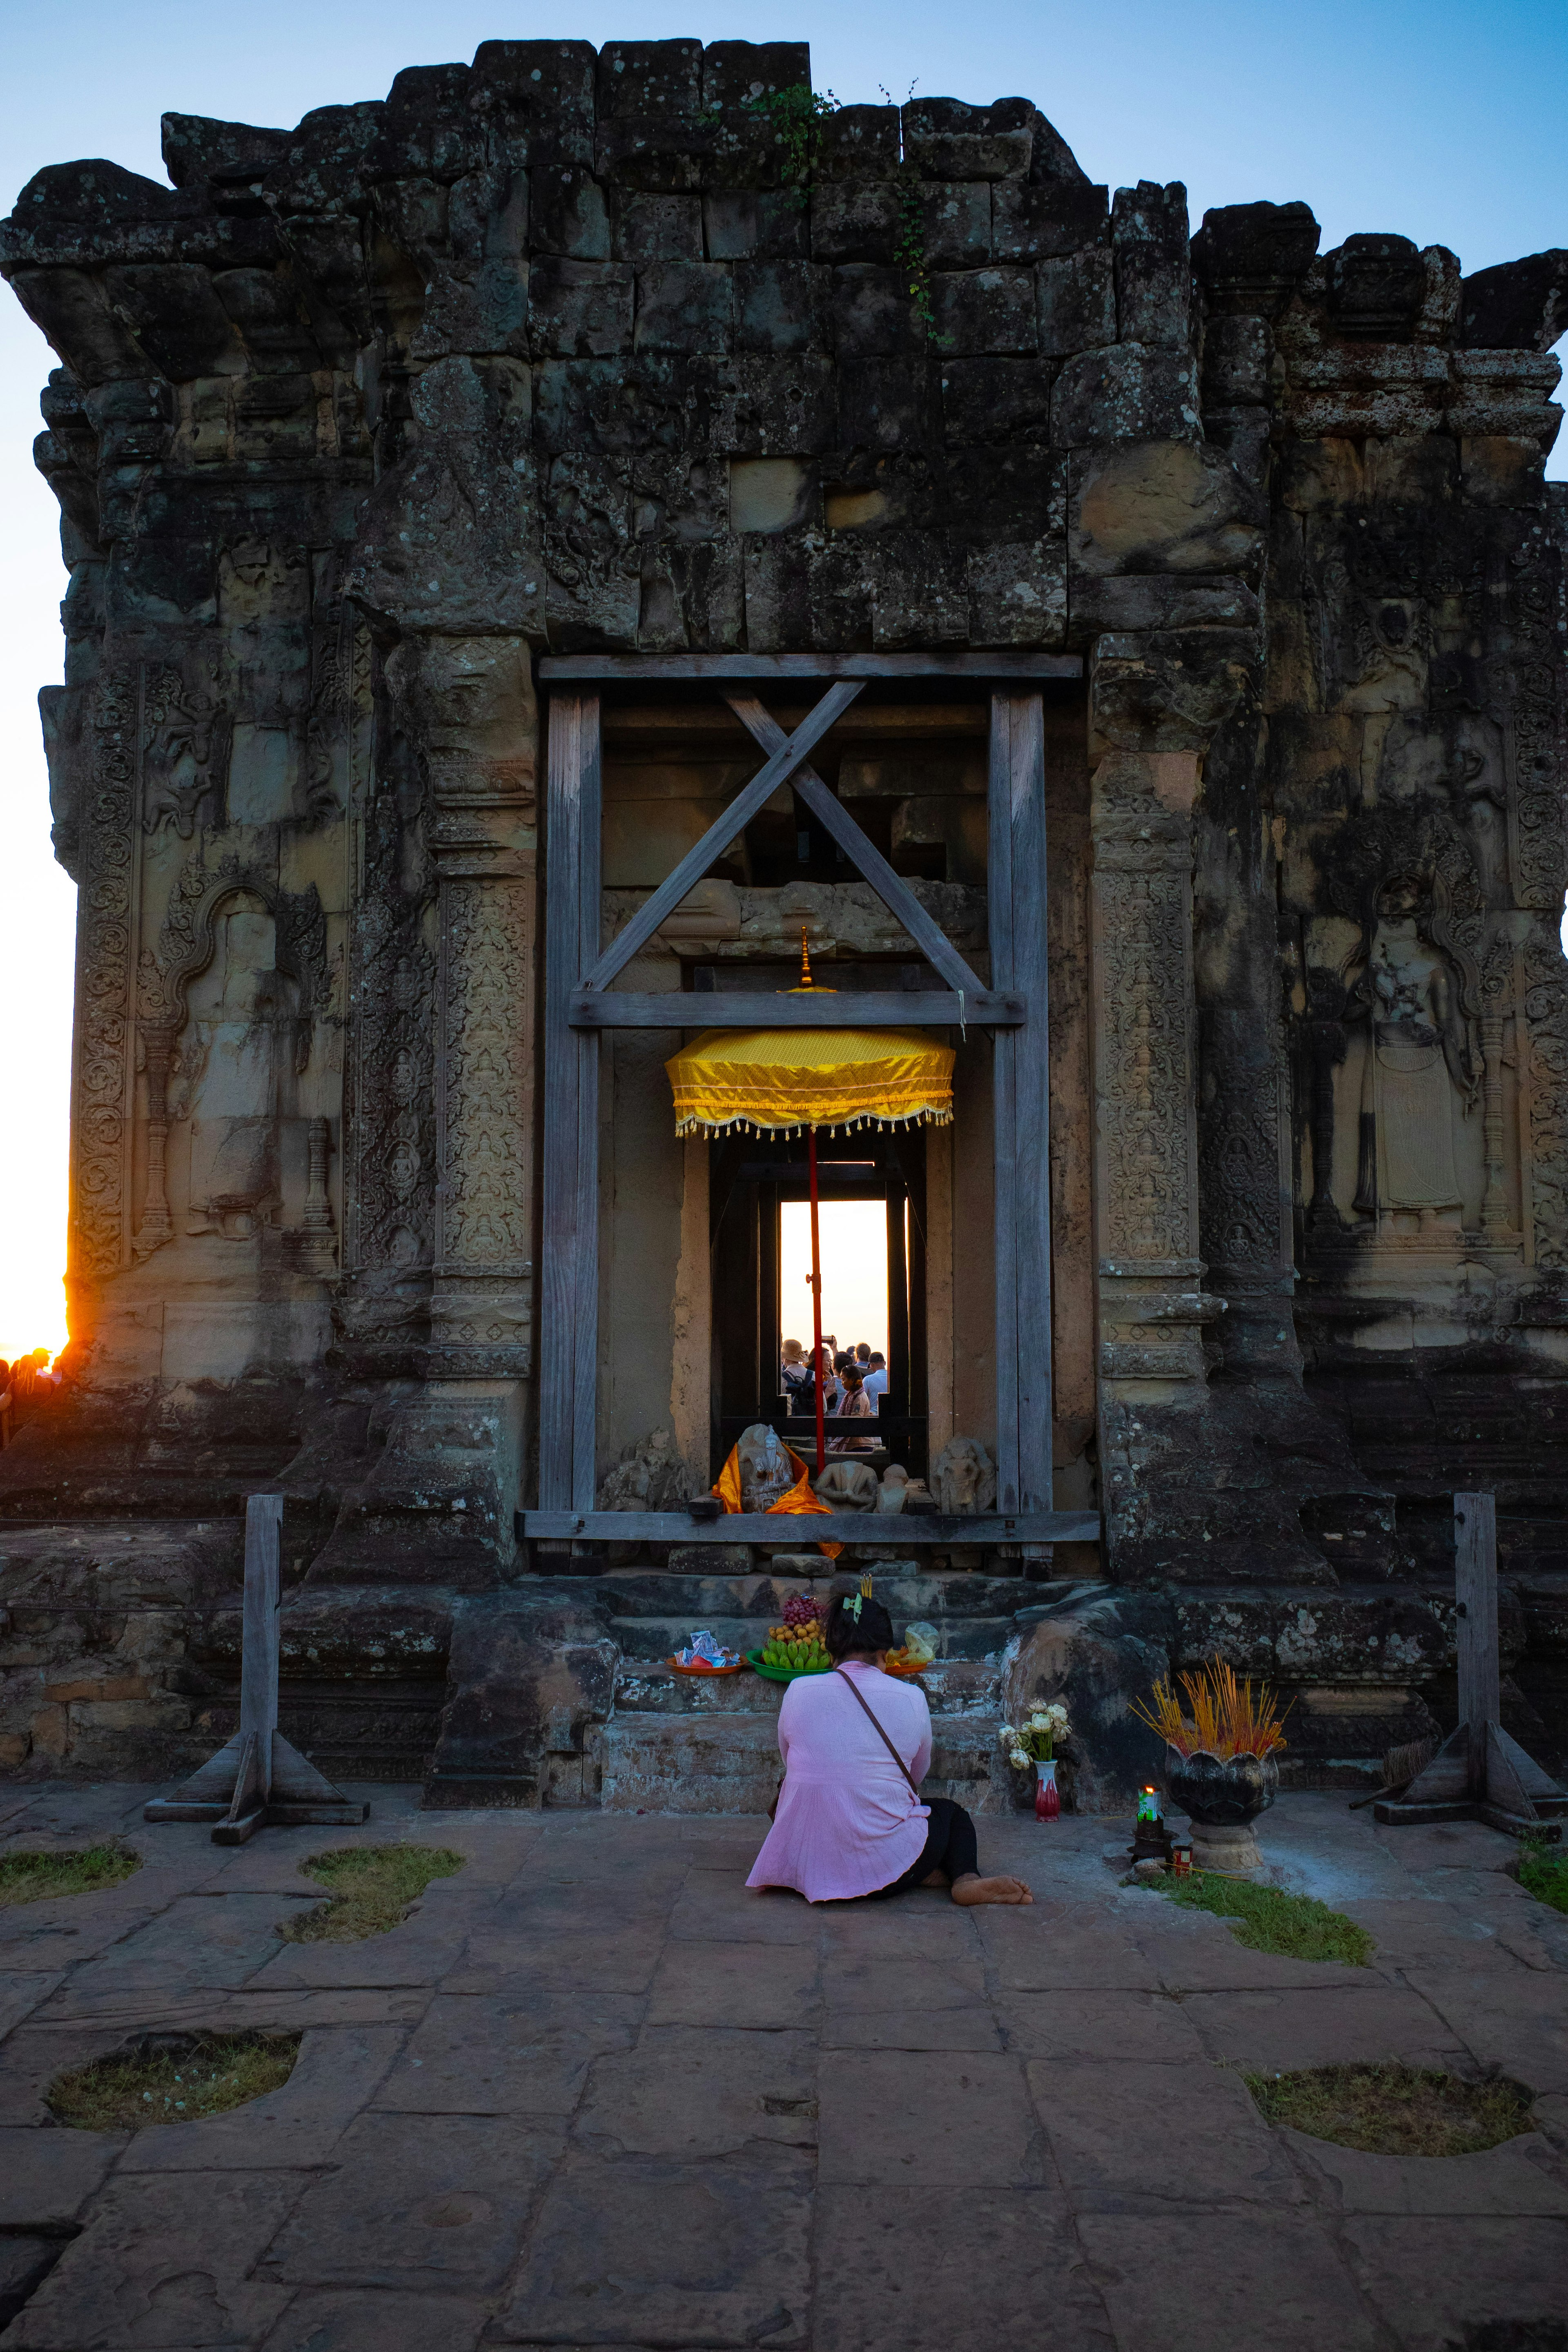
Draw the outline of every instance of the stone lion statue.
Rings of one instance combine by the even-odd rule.
[[[981,1441],[955,1434],[944,1444],[932,1465],[931,1486],[941,1512],[945,1516],[988,1510],[994,1504],[996,1494],[996,1471],[994,1463]]]
[[[868,1463],[843,1459],[830,1461],[813,1486],[818,1499],[834,1510],[873,1512],[877,1509],[880,1490],[877,1475]]]

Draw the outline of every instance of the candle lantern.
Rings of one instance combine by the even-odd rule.
[[[1170,1835],[1163,1817],[1160,1791],[1152,1784],[1146,1784],[1139,1790],[1134,1841],[1131,1858],[1133,1864],[1152,1859],[1168,1864],[1171,1858]]]

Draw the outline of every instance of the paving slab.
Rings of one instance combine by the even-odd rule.
[[[1046,2177],[1039,2133],[1019,2061],[988,2053],[924,2053],[911,2062],[899,2051],[839,2051],[820,2068],[819,2168],[824,2187],[860,2185],[1009,2189],[1042,2185]]]
[[[542,1991],[528,1997],[437,1994],[372,2103],[379,2109],[409,2113],[572,2115],[580,2101],[590,2065],[598,2056],[634,2046],[646,2005],[640,1997],[591,1991],[576,1995]]]
[[[278,2234],[260,2275],[287,2284],[414,2286],[442,2280],[472,2292],[500,2287],[517,2252],[525,2223],[562,2149],[561,2126],[546,2119],[376,2115],[363,2116],[337,2145],[331,2173],[309,2181],[290,2221]]]
[[[1205,2063],[1181,2064],[1026,2061],[1027,2083],[1060,2179],[1079,2210],[1139,2215],[1167,2207],[1207,2208],[1218,2204],[1288,2205],[1301,2200],[1303,2191],[1288,2153],[1262,2119],[1247,2091],[1234,2074]]]
[[[995,1995],[992,2005],[1009,2053],[1027,2058],[1088,2061],[1134,2061],[1151,2063],[1194,2063],[1206,2055],[1186,2001],[1163,1993],[1131,1991],[1060,1991],[1023,1993],[1008,1990]]]
[[[1079,2246],[1071,2211],[1058,2190],[1037,2189],[861,2189],[856,2195],[819,2200],[813,2250],[817,2314],[814,2352],[992,2352],[1037,2343],[1053,2352],[1116,2352],[1110,2322]]]
[[[165,2347],[210,2347],[250,2345],[265,2336],[286,2306],[289,2290],[253,2279],[253,2267],[307,2184],[305,2175],[231,2172],[206,2179],[198,2199],[186,2192],[172,2199],[165,2179],[147,2177],[110,2180],[87,2229],[71,2242],[6,2334],[5,2352],[159,2352]]]
[[[1538,2094],[1568,2093],[1568,1980],[1561,1971],[1539,1972],[1521,1968],[1505,1979],[1489,1974],[1473,1978],[1460,1971],[1411,1970],[1407,1980],[1468,2049],[1479,2067],[1501,2070]]]
[[[1353,2150],[1288,2128],[1282,2135],[1305,2175],[1314,2182],[1320,2200],[1355,2213],[1450,2217],[1462,2221],[1472,2216],[1546,2215],[1568,2217],[1568,2166],[1540,2132],[1525,2132],[1485,2152],[1451,2158],[1397,2158]]]
[[[803,2027],[815,2021],[820,2004],[820,1962],[815,1948],[801,1946],[742,1946],[730,1943],[705,1945],[689,1940],[667,1948],[653,1978],[647,2020],[650,2025],[686,2024],[763,2029]]]
[[[1459,2229],[1449,2217],[1411,2219],[1356,2216],[1340,2223],[1340,2240],[1353,2274],[1401,2352],[1451,2352],[1451,2347],[1479,2344],[1488,2352],[1548,2352],[1562,2337],[1568,2276],[1568,2222],[1553,2219],[1472,2217]]]
[[[598,2059],[573,2129],[575,2144],[602,2155],[668,2156],[684,2160],[728,2155],[754,2142],[809,2148],[816,2145],[818,2053],[815,2035],[802,2032],[756,2032],[675,2026],[647,2029],[635,2053]]]
[[[1288,2071],[1330,2064],[1395,2062],[1415,2066],[1442,2068],[1465,2063],[1468,2054],[1462,2040],[1415,1988],[1380,1983],[1356,1986],[1331,1983],[1278,1990],[1195,1991],[1184,1994],[1182,2004],[1213,2057],[1247,2071]]]
[[[132,2135],[19,2126],[0,2127],[0,2230],[68,2230],[79,2220],[89,2199],[97,2192]]]
[[[495,2339],[532,2344],[748,2347],[765,2344],[769,2352],[789,2352],[806,2341],[811,2294],[808,2244],[815,2169],[809,2153],[788,2147],[753,2148],[718,2159],[686,2164],[663,2157],[573,2154],[549,2190],[515,2290],[493,2326]]]
[[[294,2296],[260,2352],[472,2352],[489,2316],[487,2303],[459,2295],[414,2294],[389,2290],[305,2291]]]
[[[1386,2352],[1389,2339],[1322,2223],[1309,2212],[1219,2207],[1205,2214],[1199,2228],[1150,2237],[1108,2211],[1079,2215],[1078,2229],[1091,2276],[1107,2306],[1119,2352],[1216,2352],[1216,2347],[1270,2352]]]

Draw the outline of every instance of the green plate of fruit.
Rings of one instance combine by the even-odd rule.
[[[833,1665],[823,1639],[823,1613],[818,1604],[806,1595],[792,1594],[784,1604],[783,1622],[771,1627],[766,1642],[759,1648],[745,1653],[749,1664],[763,1676],[786,1683],[802,1675],[827,1672]]]
[[[787,1683],[803,1675],[819,1674],[831,1670],[832,1662],[823,1651],[818,1661],[795,1664],[776,1663],[768,1657],[768,1648],[764,1648],[745,1652],[747,1661],[756,1673],[767,1678]]]

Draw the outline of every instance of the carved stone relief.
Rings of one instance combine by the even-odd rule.
[[[133,945],[133,842],[140,762],[141,666],[125,664],[110,671],[100,683],[94,714],[94,746],[79,919],[78,967],[78,1037],[75,1097],[76,1181],[73,1191],[71,1270],[74,1276],[100,1282],[126,1262],[126,1203]]]

